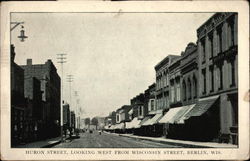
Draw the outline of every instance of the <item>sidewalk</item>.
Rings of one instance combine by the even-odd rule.
[[[237,145],[221,143],[209,142],[204,142],[190,141],[180,140],[170,139],[162,137],[151,137],[139,136],[131,134],[123,134],[109,133],[112,134],[121,136],[126,137],[137,139],[146,140],[150,141],[163,143],[167,144],[178,145],[189,148],[237,148]]]
[[[48,148],[60,143],[61,141],[61,137],[55,137],[57,138],[53,138],[45,140],[34,142],[28,143],[24,145],[18,145],[13,148]]]

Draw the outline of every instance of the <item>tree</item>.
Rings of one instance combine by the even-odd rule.
[[[92,117],[91,124],[96,126],[96,128],[97,130],[98,120],[95,116],[93,119]]]
[[[90,118],[85,118],[84,123],[85,121],[85,125],[88,125],[89,128],[90,122]]]

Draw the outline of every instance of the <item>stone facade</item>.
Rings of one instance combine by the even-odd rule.
[[[182,57],[178,57],[170,64],[168,68],[169,74],[169,97],[169,107],[172,107],[181,106],[182,103],[181,102],[181,70],[180,68],[181,60],[180,58]]]
[[[144,91],[144,95],[145,99],[144,101],[144,105],[148,112],[146,113],[149,114],[154,113],[155,109],[156,111],[155,102],[156,102],[155,99],[155,88],[156,84],[154,83],[150,85],[147,90]]]
[[[131,105],[133,110],[133,114],[132,119],[136,117],[138,117],[138,119],[143,119],[147,113],[148,111],[146,107],[144,106],[144,102],[145,98],[143,93],[142,93],[138,95],[132,99],[131,99],[130,103],[131,101]]]
[[[169,72],[168,68],[172,61],[179,57],[180,56],[174,55],[169,55],[165,58],[155,66],[156,76],[156,111],[161,111],[164,109],[168,109],[169,107],[169,89],[170,84],[169,79]]]
[[[198,60],[197,45],[193,43],[189,43],[186,48],[184,52],[182,53],[181,66],[181,88],[182,98],[181,96],[182,104],[185,105],[192,104],[196,102],[198,97]]]
[[[238,115],[238,37],[237,39],[238,31],[238,17],[237,13],[216,13],[197,30],[198,42],[199,72],[198,72],[200,80],[199,81],[199,97],[207,97],[213,95],[220,95],[220,135],[222,139],[226,142],[230,142],[237,143]]]

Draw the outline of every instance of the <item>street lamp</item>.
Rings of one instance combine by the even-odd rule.
[[[21,39],[19,40],[22,42],[24,42],[25,39],[28,38],[25,34],[24,27],[23,25],[21,27],[20,34],[21,35],[17,37]],[[10,24],[14,25],[15,26],[11,27],[10,31],[12,31],[18,26],[21,24],[23,24],[25,23],[23,22],[11,22]]]
[[[20,36],[17,37],[20,38],[21,43],[22,42],[24,42],[24,39],[29,37],[25,36],[25,33],[23,25],[21,27]]]

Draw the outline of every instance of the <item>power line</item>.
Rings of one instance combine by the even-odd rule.
[[[68,54],[57,54],[58,58],[57,56],[58,62],[56,62],[61,64],[61,100],[60,104],[61,104],[60,114],[60,118],[61,132],[61,139],[62,143],[64,141],[63,136],[63,64],[66,63],[66,55]]]

